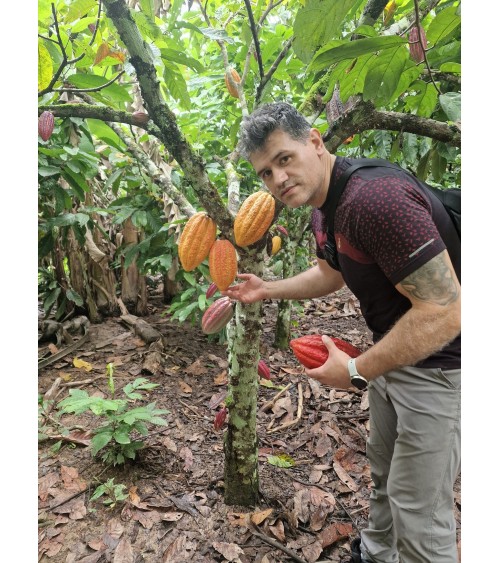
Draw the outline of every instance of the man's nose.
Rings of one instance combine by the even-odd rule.
[[[276,172],[274,176],[275,178],[275,183],[276,187],[281,187],[288,179],[288,175],[285,170],[281,169],[277,171]]]

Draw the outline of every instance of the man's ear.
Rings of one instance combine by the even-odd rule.
[[[319,156],[320,155],[324,153],[326,149],[320,132],[319,130],[315,128],[311,128],[310,131],[309,137],[317,152]]]

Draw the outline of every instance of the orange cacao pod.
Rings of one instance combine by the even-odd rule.
[[[38,132],[41,138],[45,141],[49,139],[53,131],[54,127],[54,115],[49,111],[45,111],[39,116],[38,123]]]
[[[202,263],[207,257],[211,247],[215,241],[217,227],[215,222],[204,212],[197,212],[187,222],[180,236],[178,246],[178,254],[183,269],[187,272],[192,270]]]
[[[225,291],[235,280],[237,272],[237,257],[235,248],[229,240],[223,239],[219,239],[214,242],[209,252],[209,269],[211,278],[220,291]]]
[[[213,334],[218,332],[229,322],[233,315],[234,309],[233,303],[228,297],[224,296],[216,300],[205,312],[202,318],[201,324],[202,330],[205,334]]]
[[[269,193],[262,191],[257,191],[246,198],[239,210],[235,218],[234,225],[234,230],[235,240],[238,246],[248,246],[260,240],[266,232],[273,221],[275,209],[275,202],[273,197]]]
[[[311,369],[322,366],[328,358],[328,350],[322,341],[321,335],[308,335],[291,340],[290,345],[294,354],[299,362],[307,368]],[[336,346],[351,357],[354,358],[360,355],[361,351],[349,343],[334,337],[330,337]]]
[[[274,255],[281,249],[282,241],[280,237],[276,235],[277,236],[273,236],[272,241],[272,246],[271,255]]]
[[[225,83],[227,88],[230,95],[235,98],[239,98],[238,92],[235,87],[233,87],[229,80],[228,75],[226,72],[225,77]],[[239,83],[241,82],[241,79],[237,71],[233,68],[230,69],[230,70],[232,78],[233,78],[234,82]]]
[[[417,27],[412,28],[409,33],[409,42],[410,56],[417,64],[422,62],[424,59],[424,51],[427,47],[427,41],[424,29],[420,25],[421,43],[419,37],[419,32]]]

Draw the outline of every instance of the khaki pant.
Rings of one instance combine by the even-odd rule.
[[[422,369],[411,367],[389,372],[369,384],[370,418],[370,436],[367,446],[367,455],[371,465],[372,488],[368,528],[362,531],[361,552],[364,560],[377,563],[458,563],[455,528],[453,486],[460,469],[460,431],[461,411],[460,384],[461,370]]]

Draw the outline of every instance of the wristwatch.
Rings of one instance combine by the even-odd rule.
[[[351,358],[348,362],[348,369],[352,385],[361,390],[365,389],[368,385],[368,381],[362,376],[358,372],[355,363],[355,359]]]

